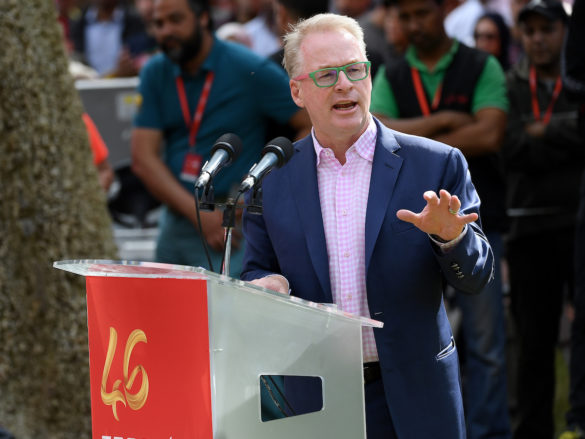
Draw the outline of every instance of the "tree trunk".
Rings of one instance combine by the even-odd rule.
[[[0,0],[0,423],[20,439],[37,438],[88,438],[91,434],[86,308],[84,279],[52,268],[53,261],[65,259],[113,258],[115,250],[105,196],[99,184],[82,118],[82,106],[69,73],[61,29],[57,24],[54,0]]]

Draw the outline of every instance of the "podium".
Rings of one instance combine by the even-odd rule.
[[[146,262],[78,260],[54,262],[54,267],[86,277],[90,362],[92,426],[94,439],[241,439],[252,438],[307,439],[316,438],[357,439],[366,438],[361,337],[361,326],[381,327],[382,323],[343,312],[334,307],[305,301],[296,297],[281,294],[199,268]],[[293,376],[316,377],[320,379],[323,403],[320,411],[263,422],[261,416],[261,382],[265,376]]]

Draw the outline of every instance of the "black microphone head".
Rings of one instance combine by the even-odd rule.
[[[240,138],[236,134],[230,133],[226,133],[219,137],[212,148],[211,153],[211,157],[218,149],[222,149],[227,152],[229,156],[229,160],[226,165],[236,160],[239,156],[241,152],[242,146],[242,142]]]
[[[292,142],[285,137],[281,136],[274,139],[267,143],[265,147],[263,148],[262,155],[264,155],[269,152],[273,153],[277,156],[278,160],[277,167],[281,167],[288,162],[294,153],[294,148]]]

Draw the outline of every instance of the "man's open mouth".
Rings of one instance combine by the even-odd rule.
[[[334,105],[333,108],[339,110],[346,110],[354,108],[357,104],[356,102],[342,102],[344,103],[339,103]]]

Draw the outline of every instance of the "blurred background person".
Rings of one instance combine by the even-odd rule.
[[[250,38],[252,43],[251,48],[253,52],[266,57],[277,51],[280,47],[280,40],[277,33],[272,0],[238,0],[238,21],[244,24],[246,31]]]
[[[220,39],[235,42],[243,45],[248,48],[252,49],[252,40],[249,35],[246,28],[243,24],[236,22],[227,22],[218,27],[216,31],[216,36]]]
[[[518,63],[524,55],[524,49],[521,40],[521,34],[518,19],[519,14],[522,9],[531,0],[509,0],[509,4],[511,19],[510,31],[511,35],[509,60],[511,65]]]
[[[398,15],[398,9],[392,0],[384,0],[385,13],[384,22],[384,31],[386,40],[388,44],[388,49],[385,55],[396,56],[400,56],[404,54],[408,46],[408,41],[400,23]]]
[[[464,0],[461,4],[451,11],[445,18],[445,28],[447,35],[460,41],[467,45],[472,47],[474,43],[473,38],[473,34],[476,22],[487,10],[487,6],[488,0]]]
[[[145,34],[139,34],[134,38],[138,41],[133,41],[134,46],[138,46],[135,51],[137,52],[134,58],[134,61],[138,70],[140,70],[145,63],[157,50],[156,40],[154,34],[154,21],[153,17],[154,7],[154,0],[134,0],[135,8],[141,18],[145,28]]]
[[[479,18],[474,29],[473,38],[475,42],[475,47],[492,55],[498,60],[503,70],[507,71],[510,65],[509,58],[510,32],[508,27],[503,18],[499,13],[489,12]]]
[[[561,78],[561,54],[568,18],[561,2],[554,0],[533,0],[522,8],[518,16],[518,27],[526,56],[508,72],[508,86],[510,110],[505,142],[502,152],[505,161],[508,196],[507,204],[510,223],[507,246],[507,258],[509,267],[512,314],[518,336],[518,363],[515,375],[517,409],[513,417],[514,439],[552,439],[554,432],[553,405],[555,390],[555,352],[559,335],[559,325],[564,299],[573,292],[573,255],[576,216],[579,197],[579,184],[585,165],[585,141],[577,129],[577,104],[570,102]]]
[[[357,20],[373,8],[376,0],[332,0],[332,12],[351,17]]]
[[[309,121],[306,113],[295,105],[290,94],[288,75],[270,60],[260,57],[241,45],[219,40],[212,31],[210,9],[208,0],[155,0],[155,33],[162,52],[151,58],[141,72],[139,90],[142,97],[142,103],[136,116],[131,140],[133,172],[142,180],[153,195],[165,205],[161,217],[155,257],[158,262],[209,267],[198,226],[209,246],[214,268],[220,270],[224,243],[223,213],[219,208],[212,212],[201,212],[201,224],[196,215],[193,185],[203,164],[210,158],[213,145],[221,135],[233,132],[243,140],[241,156],[214,181],[215,201],[224,203],[258,157],[265,142],[266,130],[271,118],[283,123],[288,122],[296,129],[297,134],[309,132]],[[243,253],[238,229],[234,229],[232,244],[231,274],[238,276]]]
[[[573,298],[574,314],[571,330],[570,359],[569,369],[570,373],[569,409],[566,415],[567,429],[559,439],[585,439],[585,433],[585,172],[581,180],[580,201],[577,218],[574,267],[575,271],[575,289]],[[585,45],[585,0],[576,0],[573,6],[573,11],[570,20],[565,50],[563,54],[563,65],[562,74],[567,90],[579,106],[579,129],[581,136],[585,139]]]
[[[138,74],[139,68],[136,58],[146,52],[152,51],[154,42],[148,34],[143,20],[133,7],[120,0],[93,0],[89,6],[82,11],[78,19],[72,22],[70,26],[70,37],[74,50],[73,55],[78,59],[96,70],[100,76],[134,76]]]
[[[238,16],[238,0],[211,0],[210,3],[212,22],[215,29],[217,29],[224,24],[232,22],[237,22]]]

